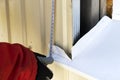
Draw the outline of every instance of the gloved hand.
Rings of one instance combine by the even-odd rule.
[[[48,78],[51,79],[53,77],[53,74],[52,71],[47,67],[48,62],[51,63],[53,62],[53,60],[50,61],[50,62],[48,61],[49,59],[48,59],[49,58],[43,55],[34,52],[35,55],[37,59],[37,63],[38,63],[38,74],[37,74],[37,77],[36,80],[48,80]],[[44,60],[43,62],[42,60]],[[48,62],[45,61],[48,61]],[[47,60],[46,59],[47,58]]]
[[[55,61],[54,60],[51,56],[47,57],[41,54],[35,53],[34,51],[34,53],[39,61],[45,65],[51,64]]]
[[[52,57],[43,57],[37,56],[38,60],[44,64],[45,65],[52,64],[54,60],[53,59]]]

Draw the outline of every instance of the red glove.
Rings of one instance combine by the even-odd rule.
[[[4,43],[0,43],[0,80],[36,80],[37,70],[37,61],[32,51],[31,51],[27,48],[19,44],[14,44]]]

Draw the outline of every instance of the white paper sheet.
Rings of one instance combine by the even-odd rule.
[[[54,59],[58,62],[59,62],[79,71],[89,75],[97,79],[102,80],[120,80],[120,22],[118,21],[108,19],[110,18],[104,17],[96,26],[81,39],[76,44],[72,49],[74,54],[78,54],[72,60],[72,61],[66,59],[66,58],[56,54],[53,54]],[[82,46],[84,47],[83,49]],[[81,47],[82,49],[81,51]]]

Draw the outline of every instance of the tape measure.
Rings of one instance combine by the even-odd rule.
[[[50,45],[49,56],[52,56],[52,51],[53,53],[52,49],[53,49],[52,45],[53,47],[54,37],[54,27],[55,15],[55,0],[52,0],[52,7],[51,16],[51,20],[50,33]]]

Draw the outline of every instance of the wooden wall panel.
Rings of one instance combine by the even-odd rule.
[[[62,7],[59,6],[62,4],[62,0],[57,0],[56,3],[56,13],[55,22],[56,20],[55,25],[55,43],[60,46],[63,46],[63,37],[61,37],[63,34],[63,29],[62,16],[61,18],[62,14]],[[58,35],[60,36],[57,36]]]
[[[43,4],[44,4],[43,8],[44,7],[43,13],[44,11],[43,17],[44,15],[44,20],[45,34],[45,48],[47,51],[48,53],[49,50],[48,45],[49,47],[50,39],[50,32],[51,18],[51,8],[52,4],[51,6],[51,0],[44,0]]]
[[[9,41],[8,38],[8,29],[7,18],[7,14],[6,5],[6,1],[4,0],[0,0],[0,42],[8,42]]]
[[[25,0],[25,6],[26,20],[27,34],[27,39],[28,43],[27,44],[32,47],[32,51],[33,49],[34,51],[44,53],[44,40],[45,42],[44,38],[45,34],[44,36],[44,26],[42,25],[43,23],[41,25],[41,20],[44,18],[41,18],[40,14],[44,12],[41,11],[44,9],[40,10],[41,4],[40,6],[40,1],[42,2],[44,0],[29,0]]]
[[[56,0],[56,16],[55,21],[56,19],[55,26],[55,43],[61,47],[68,53],[68,54],[72,51],[70,50],[72,46],[72,41],[73,43],[72,38],[72,10],[71,12],[72,8],[71,5],[72,7],[71,0]]]
[[[24,40],[23,42],[23,33],[24,29],[22,23],[23,25],[22,21],[22,17],[23,19],[22,13],[21,0],[8,0],[9,6],[9,12],[10,22],[10,26],[11,40],[12,43],[19,43],[23,44]]]

